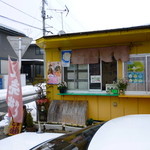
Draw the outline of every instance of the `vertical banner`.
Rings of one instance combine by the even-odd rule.
[[[61,81],[61,74],[62,70],[61,66],[61,62],[49,62],[48,65],[48,84],[59,84]]]
[[[70,59],[72,51],[70,50],[65,50],[63,51],[62,52],[62,61],[61,59],[62,63],[62,67],[69,67],[70,65]]]
[[[21,82],[20,77],[19,62],[17,61],[11,61],[10,56],[8,59],[8,80],[7,95],[6,100],[8,107],[8,115],[13,118],[13,121],[17,123],[22,123],[23,119],[23,106],[22,95]]]

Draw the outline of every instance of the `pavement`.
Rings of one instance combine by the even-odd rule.
[[[5,138],[8,137],[10,136],[8,134],[7,136],[4,132],[4,127],[0,127],[0,140]]]

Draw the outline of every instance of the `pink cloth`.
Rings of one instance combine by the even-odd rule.
[[[112,59],[114,47],[101,47],[103,48],[99,48],[100,54],[100,60],[101,60],[105,62],[112,62]]]
[[[99,57],[98,49],[93,48],[89,49],[91,48],[87,49],[84,49],[72,50],[72,54],[71,63],[74,64],[91,64],[98,63],[98,58],[99,60],[98,55]]]
[[[120,60],[124,62],[129,60],[129,53],[130,47],[128,46],[116,46],[114,49],[114,56],[117,61]]]
[[[23,119],[23,109],[22,92],[21,85],[20,74],[19,65],[18,61],[11,61],[10,57],[9,56],[8,65],[8,83],[7,94],[6,101],[8,105],[8,115],[13,118],[13,121],[17,123],[22,123]]]
[[[71,61],[72,64],[94,64],[99,62],[99,59],[105,62],[112,62],[112,58],[114,55],[114,57],[117,61],[120,60],[124,62],[124,61],[128,61],[129,59],[129,53],[130,47],[128,46],[113,46],[111,47],[106,47],[96,48],[82,49],[72,50],[72,54]]]

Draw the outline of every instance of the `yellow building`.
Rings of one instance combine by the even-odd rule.
[[[71,63],[69,67],[62,67],[61,77],[62,77],[61,81],[66,81],[68,85],[67,93],[59,94],[56,83],[51,85],[50,90],[50,94],[51,100],[84,100],[88,101],[88,118],[92,118],[95,120],[109,120],[113,118],[125,115],[132,114],[150,114],[150,45],[150,26],[137,26],[139,27],[124,28],[108,30],[88,32],[76,33],[72,33],[60,35],[55,35],[41,38],[36,41],[38,46],[45,49],[46,63],[46,70],[48,70],[48,65],[52,62],[59,63],[63,61],[63,54],[67,54],[65,59],[67,60],[66,66],[67,64],[68,66],[71,59]],[[124,78],[124,77],[128,78],[129,82],[125,95],[113,94],[108,91],[106,84],[113,84],[113,82],[120,78]],[[71,52],[71,57],[69,57]],[[48,71],[45,73],[48,74]]]

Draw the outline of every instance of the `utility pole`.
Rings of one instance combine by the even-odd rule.
[[[49,18],[47,15],[47,18],[46,17],[45,4],[47,5],[49,4],[45,1],[47,0],[42,0],[42,8],[41,12],[42,16],[41,14],[42,18],[43,28],[42,27],[43,31],[43,36],[45,36],[46,32],[51,32],[49,33],[54,34],[50,31],[47,31],[45,25],[46,25],[45,22],[46,18],[47,19],[51,19],[53,17],[50,16]],[[48,27],[53,28],[51,26]]]
[[[41,10],[42,15],[43,27],[43,36],[45,36],[45,31],[46,33],[45,26],[45,13],[46,15],[45,8],[45,0],[42,0],[42,12]]]

